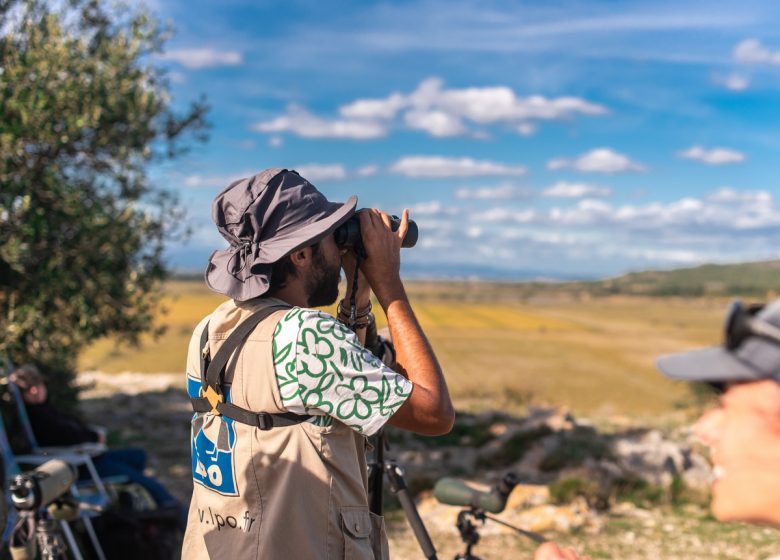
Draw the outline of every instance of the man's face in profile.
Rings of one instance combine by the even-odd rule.
[[[764,523],[780,526],[780,385],[771,379],[730,385],[722,396],[718,407],[705,413],[696,424],[695,431],[700,440],[710,447],[715,477],[712,487],[713,493],[712,510],[719,520]]]
[[[320,241],[318,249],[312,258],[312,269],[307,281],[308,305],[312,307],[320,307],[334,304],[338,297],[341,266],[341,251],[335,243],[334,237],[332,233]]]

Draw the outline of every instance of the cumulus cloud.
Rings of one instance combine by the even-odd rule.
[[[210,174],[206,175],[200,174],[192,174],[184,177],[182,181],[183,185],[188,188],[213,188],[224,189],[232,183],[237,180],[249,177],[258,172],[256,171],[241,171],[231,174]]]
[[[395,162],[390,168],[391,172],[411,177],[420,178],[474,177],[479,176],[518,176],[526,174],[527,170],[524,166],[513,166],[490,161],[472,159],[467,157],[459,158],[452,158],[440,156],[406,156]]]
[[[339,112],[343,117],[351,119],[367,119],[371,120],[376,119],[389,120],[394,118],[399,111],[407,105],[406,97],[398,93],[395,93],[383,99],[359,99],[340,108]]]
[[[596,148],[574,159],[562,158],[558,158],[550,160],[547,165],[548,169],[554,170],[567,169],[573,169],[584,172],[606,173],[610,174],[626,172],[637,172],[644,171],[645,167],[641,164],[632,160],[628,157],[609,148]]]
[[[529,189],[517,186],[510,183],[504,183],[499,185],[473,188],[462,188],[455,191],[455,197],[459,199],[468,200],[505,200],[529,198],[532,194]]]
[[[515,209],[503,207],[497,207],[484,211],[475,212],[472,216],[472,220],[480,222],[490,222],[488,223],[503,222],[530,223],[534,222],[540,218],[539,214],[536,210],[531,208],[527,209]]]
[[[285,114],[269,121],[258,122],[252,125],[252,129],[260,132],[271,133],[291,132],[305,138],[335,138],[372,139],[386,136],[387,132],[386,127],[381,123],[375,121],[342,119],[336,119],[330,120],[321,118],[311,113],[302,106],[290,105]]]
[[[718,244],[735,242],[736,236],[765,235],[768,242],[780,233],[780,209],[772,194],[766,191],[742,191],[725,187],[701,197],[686,197],[670,202],[652,202],[641,205],[614,205],[602,200],[584,198],[572,206],[551,208],[547,210],[527,209],[515,209],[503,206],[483,211],[471,209],[470,221],[500,223],[524,223],[550,231],[570,230],[582,232],[603,232],[606,243],[612,243],[620,236],[627,236],[635,240],[653,244],[665,238],[675,240],[683,245],[697,237],[716,248]]]
[[[243,56],[240,52],[232,50],[220,50],[209,48],[192,48],[188,49],[177,49],[171,50],[160,55],[162,59],[176,62],[188,68],[195,69],[209,68],[221,66],[233,66],[242,64],[243,60]]]
[[[438,110],[414,110],[406,113],[404,117],[404,121],[408,128],[422,130],[435,137],[444,137],[459,136],[467,133],[468,129],[463,124],[460,118],[444,111]]]
[[[679,265],[778,257],[776,240],[780,234],[780,206],[772,192],[724,187],[703,195],[682,197],[676,200],[626,204],[619,204],[593,198],[586,198],[570,202],[562,198],[557,206],[532,208],[525,204],[499,199],[487,210],[466,200],[455,201],[453,208],[440,201],[421,204],[419,221],[421,234],[419,250],[409,257],[427,265],[438,262],[458,263],[462,270],[482,270],[487,275],[498,266],[519,272],[535,271],[566,272],[571,274],[616,273],[631,268]]]
[[[367,177],[372,176],[377,174],[379,170],[378,166],[373,164],[369,164],[361,167],[355,170],[355,174],[359,177]]]
[[[766,47],[757,39],[753,38],[742,40],[734,49],[733,54],[734,59],[738,62],[752,64],[761,64],[780,65],[780,50],[773,51]]]
[[[723,80],[723,85],[728,89],[732,91],[738,91],[736,92],[745,91],[750,85],[750,81],[748,77],[741,74],[734,73],[727,76]]]
[[[743,162],[746,158],[744,154],[733,149],[718,147],[710,149],[706,149],[701,146],[695,145],[688,149],[678,152],[678,156],[684,159],[688,159],[711,165],[719,165],[739,163]]]
[[[470,136],[483,137],[486,133],[481,127],[500,125],[524,135],[534,134],[537,125],[531,121],[569,119],[578,116],[603,116],[609,112],[605,106],[578,97],[564,96],[553,98],[537,95],[522,97],[506,86],[455,88],[446,88],[443,81],[437,78],[430,78],[421,82],[415,90],[409,93],[394,92],[386,97],[358,99],[339,107],[339,117],[332,119],[313,115],[301,107],[288,108],[286,114],[271,120],[256,123],[253,128],[261,132],[290,132],[301,136],[314,137],[370,139],[386,135],[388,127],[395,124],[414,130],[420,130],[434,137]]]
[[[312,183],[329,181],[342,180],[347,178],[347,172],[344,166],[340,164],[318,164],[314,163],[297,166],[295,169],[300,175]]]
[[[420,215],[437,215],[445,212],[445,207],[441,201],[436,200],[434,201],[421,202],[411,206],[409,209],[411,214]]]
[[[557,198],[572,198],[595,197],[602,197],[612,195],[612,190],[606,187],[584,183],[579,183],[560,181],[542,191],[542,195],[546,197]]]
[[[607,107],[575,97],[560,97],[551,99],[540,95],[534,95],[527,97],[518,97],[511,88],[503,86],[456,89],[445,89],[442,81],[437,78],[429,78],[421,83],[417,90],[408,97],[412,106],[419,108],[434,107],[475,122],[484,124],[500,122],[519,122],[533,119],[544,120],[565,118],[580,114],[595,116],[607,114]]]
[[[520,135],[525,136],[530,136],[535,133],[537,128],[536,125],[530,123],[524,122],[525,123],[520,123],[516,126],[516,130]]]
[[[729,187],[723,187],[707,196],[707,200],[714,203],[731,204],[737,203],[743,205],[751,204],[766,205],[771,205],[773,200],[772,194],[767,191],[739,191]]]

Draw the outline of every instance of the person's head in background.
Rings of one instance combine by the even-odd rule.
[[[658,359],[658,367],[666,376],[675,379],[713,384],[721,393],[718,405],[703,414],[696,424],[695,431],[700,440],[710,448],[714,471],[712,510],[720,521],[741,521],[772,525],[780,529],[780,299],[762,307],[745,308],[738,303],[732,304],[726,319],[724,345],[717,347],[663,356]]]
[[[46,401],[48,394],[44,376],[40,372],[36,366],[32,364],[26,364],[19,367],[10,374],[9,379],[18,386],[22,395],[24,402],[28,404],[40,404]]]

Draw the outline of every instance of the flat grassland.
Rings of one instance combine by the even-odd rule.
[[[719,342],[721,320],[725,306],[725,299],[620,296],[592,297],[570,293],[516,294],[511,287],[476,283],[409,283],[408,290],[416,313],[442,364],[456,405],[461,410],[501,409],[520,413],[529,402],[565,405],[579,414],[597,416],[630,414],[634,419],[649,418],[678,409],[690,401],[690,394],[684,385],[667,381],[658,374],[653,363],[659,354]],[[159,321],[168,328],[158,339],[144,338],[140,347],[121,345],[112,340],[99,340],[84,352],[79,361],[79,370],[127,371],[151,373],[183,371],[187,345],[195,324],[225,299],[209,291],[201,282],[176,281],[168,283]],[[380,327],[386,321],[376,305]]]

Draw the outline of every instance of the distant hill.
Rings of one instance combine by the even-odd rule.
[[[444,282],[438,281],[414,282],[409,291],[418,297],[448,298],[456,301],[521,300],[540,297],[572,296],[576,297],[591,296],[628,295],[662,297],[684,296],[739,297],[763,299],[772,294],[780,293],[780,260],[719,265],[711,264],[688,268],[634,272],[612,278],[583,281],[562,281],[484,282],[476,281]]]
[[[426,280],[410,279],[410,291],[417,297],[474,301],[489,300],[514,300],[546,295],[605,296],[611,295],[680,296],[743,297],[766,298],[767,294],[780,293],[780,260],[731,264],[709,264],[688,268],[634,272],[612,278],[596,280],[568,281],[490,281],[461,279],[445,280]],[[193,274],[175,274],[175,279],[203,282],[202,273]]]
[[[770,292],[780,292],[780,260],[720,265],[710,264],[689,268],[658,271],[645,271],[626,274],[618,277],[590,282],[566,283],[572,287],[581,287],[594,294],[622,294],[664,296],[743,296],[764,297]]]

